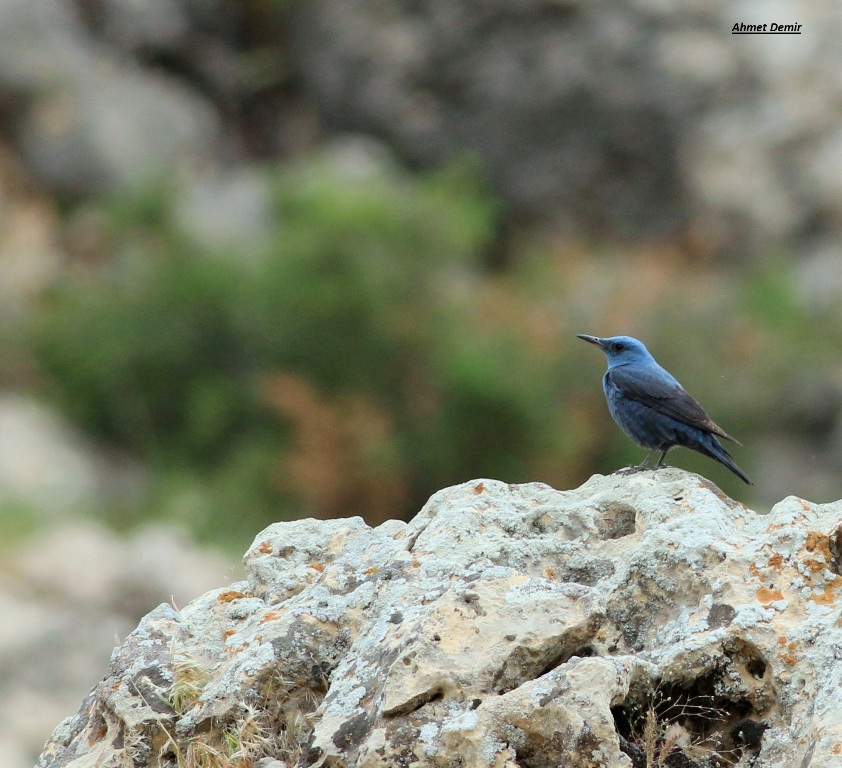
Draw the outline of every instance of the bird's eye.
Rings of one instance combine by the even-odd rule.
[[[615,352],[620,352],[624,350],[625,348],[624,344],[620,342],[614,342],[612,345],[612,350]]]

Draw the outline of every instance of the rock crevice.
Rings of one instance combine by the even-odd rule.
[[[752,766],[832,765],[842,751],[842,671],[836,661],[842,647],[842,596],[837,554],[842,504],[816,505],[790,497],[762,516],[733,501],[695,474],[670,470],[593,478],[577,490],[559,492],[539,483],[513,486],[490,480],[475,481],[438,492],[409,524],[392,520],[372,529],[359,519],[278,523],[261,532],[245,556],[247,580],[203,596],[178,612],[165,605],[147,616],[114,656],[107,676],[83,704],[79,714],[58,726],[38,766],[250,766],[271,758],[292,766],[478,766],[541,768],[553,766]]]

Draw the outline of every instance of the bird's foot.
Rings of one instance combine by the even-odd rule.
[[[628,466],[615,471],[615,474],[632,474],[645,471],[655,471],[661,469],[669,468],[669,465],[661,464],[649,465],[644,463],[642,464]]]
[[[631,465],[626,467],[616,470],[614,474],[632,474],[649,469],[652,467],[637,465]]]

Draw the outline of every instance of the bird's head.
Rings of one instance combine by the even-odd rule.
[[[633,337],[625,336],[619,336],[603,338],[581,334],[576,336],[601,348],[606,355],[609,367],[619,365],[654,360],[643,343]]]

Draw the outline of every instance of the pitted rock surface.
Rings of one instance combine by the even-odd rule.
[[[437,493],[411,522],[390,521],[371,529],[360,519],[276,523],[258,535],[245,557],[247,580],[199,598],[178,612],[165,605],[148,616],[115,654],[107,676],[85,701],[78,715],[59,725],[38,766],[180,766],[207,747],[220,757],[213,765],[250,766],[277,759],[289,766],[528,766],[638,766],[645,748],[639,713],[651,708],[661,731],[657,757],[667,765],[775,767],[840,764],[842,755],[842,578],[840,570],[842,503],[819,505],[788,497],[764,516],[750,511],[695,474],[666,469],[593,478],[578,489],[560,492],[542,484],[510,485],[491,480],[475,480]],[[247,741],[242,726],[255,713],[275,718],[270,739]],[[187,669],[196,684],[180,701],[172,693],[183,689]]]

